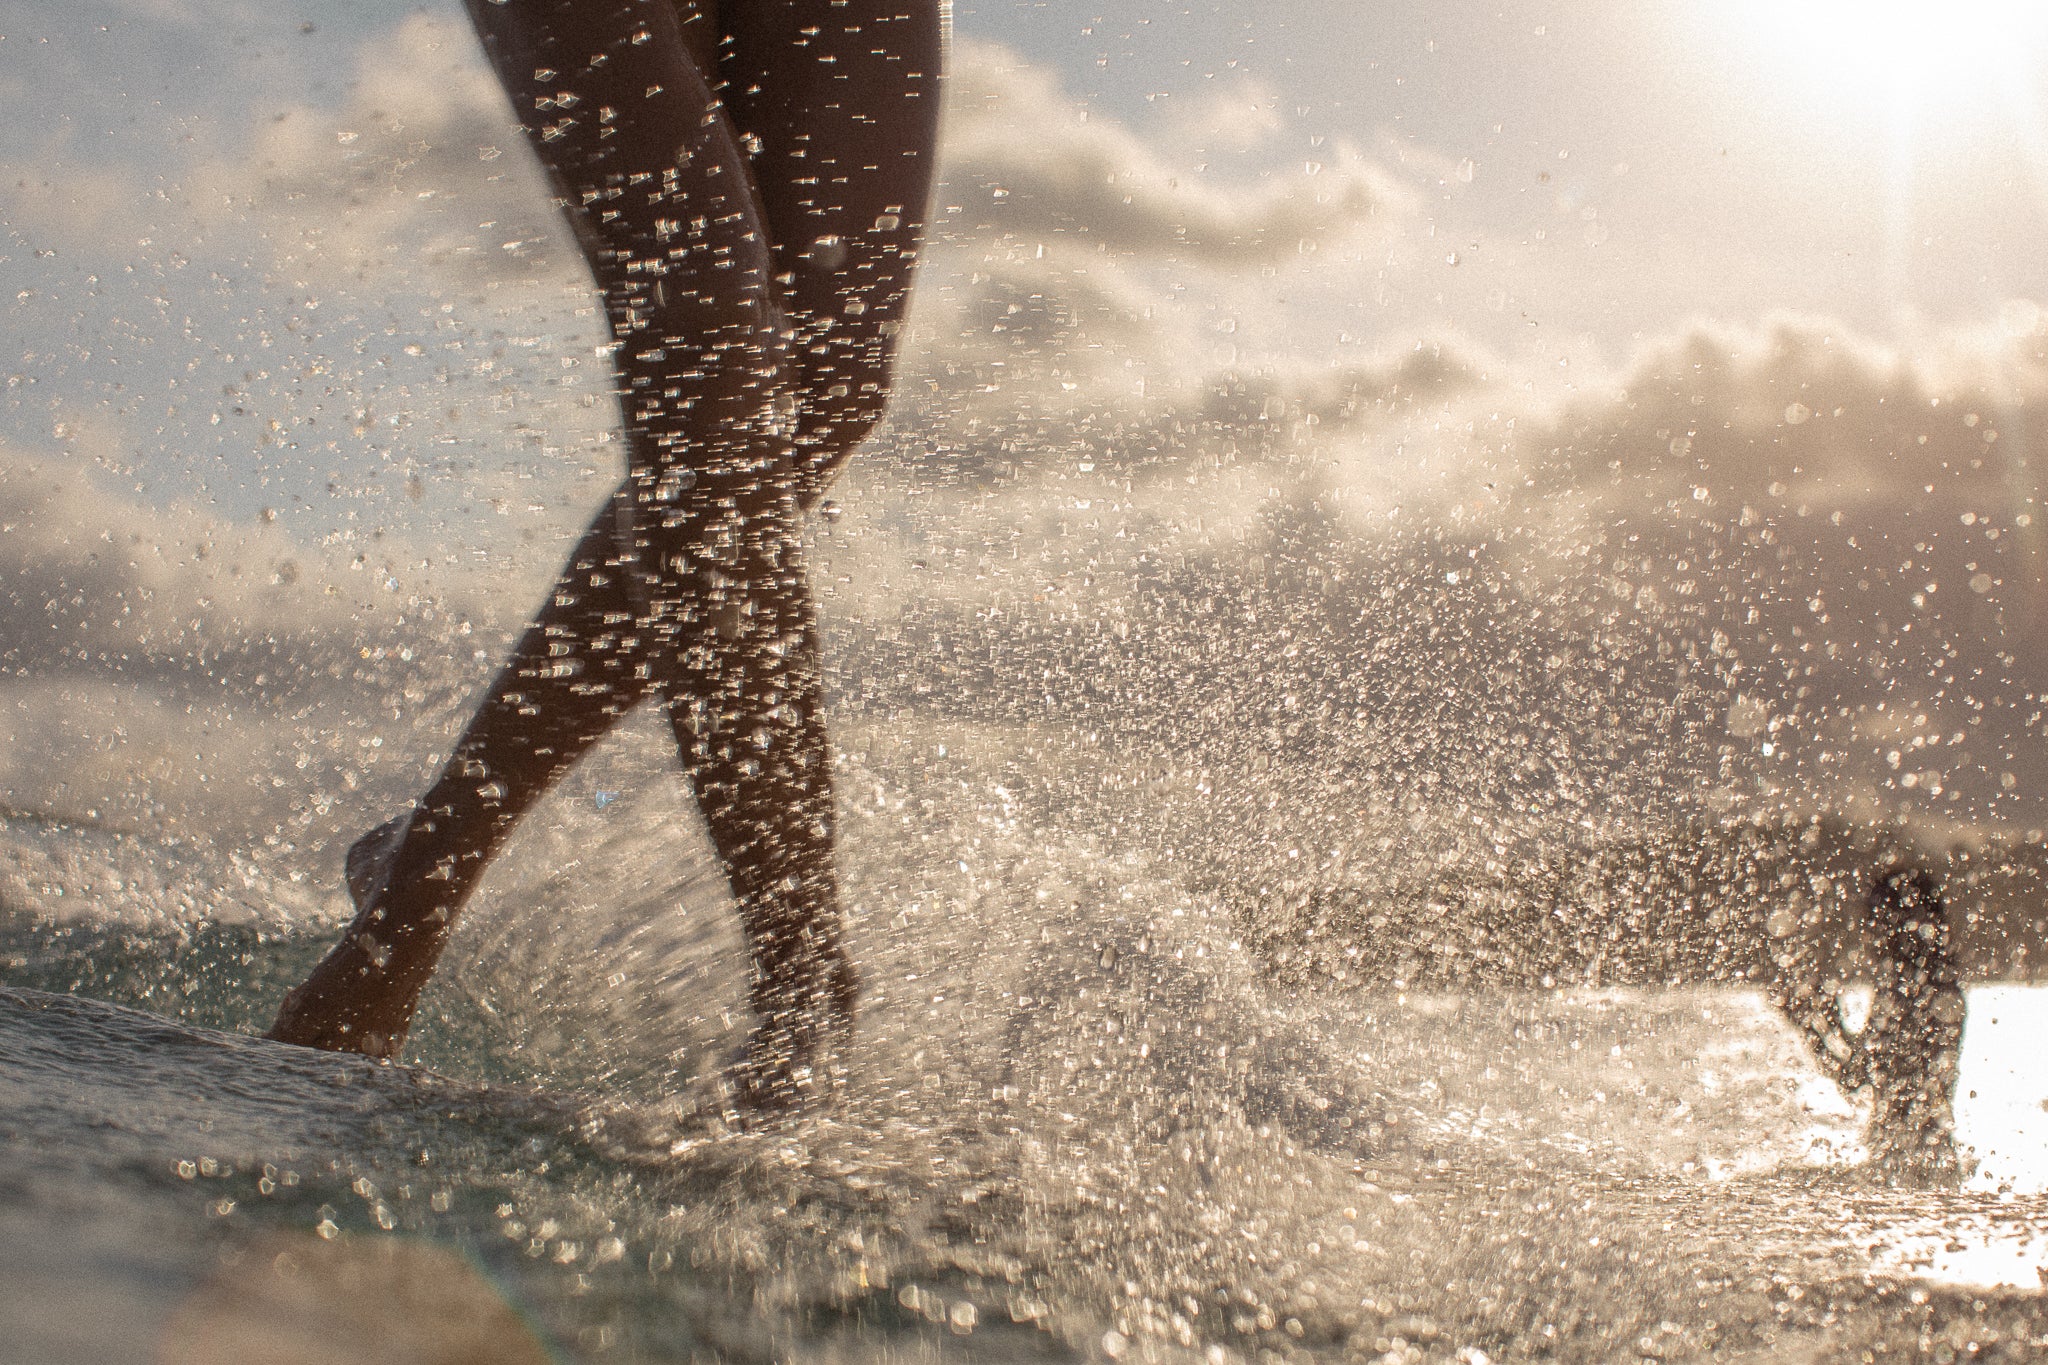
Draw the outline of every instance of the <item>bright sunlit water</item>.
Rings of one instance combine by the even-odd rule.
[[[1986,985],[1970,989],[1956,1108],[1959,1140],[1973,1149],[1980,1166],[1971,1184],[1976,1188],[2010,1187],[2015,1192],[2038,1193],[2048,1189],[2048,1050],[2041,1043],[2048,1035],[2048,991],[2032,986]]]
[[[1944,1287],[2031,1304],[2048,1251],[2037,1034],[2048,991],[2004,985],[1972,991],[1959,1122],[1984,1166],[1964,1192],[1894,1190],[1860,1177],[1862,1112],[1828,1084],[1758,992],[1730,986],[1403,988],[1384,978],[1300,989],[1249,958],[1241,934],[1177,864],[1074,828],[1031,750],[957,729],[943,739],[855,730],[848,760],[850,878],[869,1004],[839,1113],[776,1133],[731,1135],[687,1113],[744,1025],[732,933],[655,765],[624,745],[515,847],[461,939],[414,1042],[421,1074],[214,1034],[62,997],[0,994],[0,1094],[9,1146],[7,1305],[43,1359],[202,1358],[226,1339],[307,1345],[310,1321],[369,1359],[419,1358],[421,1322],[590,1360],[752,1353],[1249,1360],[1265,1349],[1380,1359],[1397,1336],[1423,1354],[1505,1357],[1540,1339],[1587,1358],[1648,1336],[1672,1352],[1731,1349],[1789,1329],[1831,1341],[1825,1320],[1889,1322],[1892,1287],[1925,1286],[1918,1315],[1949,1313]],[[216,1025],[249,1030],[329,931],[319,896],[289,912],[290,890],[244,870],[218,882],[197,853],[16,821],[9,826],[10,896],[69,906],[66,921],[10,911],[3,984],[77,990]],[[151,927],[136,912],[189,898],[250,903],[247,930]],[[404,1298],[421,1284],[462,1314],[404,1308],[366,1320],[350,1294]],[[907,842],[877,837],[943,790],[955,799]],[[620,879],[654,894],[619,904]]]

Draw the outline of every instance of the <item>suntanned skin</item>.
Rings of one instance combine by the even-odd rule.
[[[834,805],[821,703],[817,631],[800,545],[800,517],[882,415],[926,208],[937,116],[942,17],[936,0],[750,0],[725,6],[656,0],[468,0],[473,22],[581,242],[612,325],[627,447],[627,478],[584,535],[433,785],[412,810],[360,840],[347,859],[357,918],[306,982],[287,994],[269,1037],[385,1058],[397,1054],[464,901],[519,819],[568,767],[636,703],[658,699],[733,891],[754,963],[752,1003],[760,1018],[740,1092],[753,1105],[801,1101],[818,1047],[852,1027],[857,979],[845,952],[833,852]]]

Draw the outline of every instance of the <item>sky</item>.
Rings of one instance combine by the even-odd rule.
[[[2043,276],[2032,241],[2045,187],[2039,166],[2020,152],[2041,130],[2000,93],[2001,57],[2022,71],[2037,98],[2041,25],[2020,6],[1956,5],[1959,27],[1976,11],[2004,8],[2027,48],[1992,40],[1953,60],[1895,13],[1929,7],[1888,5],[1830,27],[1827,3],[1455,4],[1334,2],[1269,6],[1165,5],[995,4],[962,8],[961,24],[1061,73],[1074,97],[1127,123],[1152,142],[1242,173],[1283,176],[1335,142],[1412,173],[1418,224],[1459,266],[1402,281],[1397,306],[1353,301],[1354,332],[1456,323],[1489,343],[1518,349],[1543,327],[1619,361],[1640,338],[1694,315],[1748,317],[1770,308],[1827,314],[1875,335],[1902,335],[1919,323],[1966,323],[2014,296],[2038,296]],[[1843,34],[1889,23],[1940,59],[1919,72],[1910,53],[1863,51]],[[1903,118],[1915,124],[1903,156],[1891,145]],[[1487,305],[1502,290],[1512,307]]]
[[[947,607],[963,621],[1132,620],[1168,563],[1253,624],[1281,566],[1307,560],[1346,620],[1319,645],[1360,734],[1341,762],[1371,768],[1377,716],[1412,712],[1414,686],[1365,663],[1396,646],[1472,690],[1430,741],[1478,772],[1521,762],[1498,717],[1551,716],[1561,754],[1609,721],[1559,703],[1559,676],[1602,669],[1604,707],[1634,707],[1627,761],[1735,802],[1913,820],[1943,839],[2048,826],[2040,718],[2048,661],[2033,413],[2048,394],[2046,24],[2022,4],[1724,0],[1488,4],[1421,0],[1085,4],[959,3],[935,219],[894,419],[837,494],[845,513],[819,541],[827,608],[872,626]],[[235,838],[317,841],[418,780],[619,466],[594,299],[456,4],[215,0],[0,2],[0,274],[9,350],[0,420],[2,799],[10,808],[95,820],[223,820],[214,781],[233,785]],[[1433,652],[1449,618],[1501,632],[1517,662]],[[1678,736],[1645,715],[1674,709],[1708,716]]]

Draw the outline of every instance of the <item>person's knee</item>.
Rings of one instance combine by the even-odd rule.
[[[798,397],[799,408],[795,450],[799,503],[806,509],[813,506],[855,451],[871,437],[888,412],[896,361],[893,335],[874,335],[830,348],[818,346],[807,356]]]
[[[855,414],[817,432],[811,441],[799,445],[796,452],[795,487],[798,507],[806,513],[815,507],[859,447],[864,443],[881,421],[883,410],[878,406],[872,410]]]

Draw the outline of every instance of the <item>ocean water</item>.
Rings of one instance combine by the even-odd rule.
[[[1064,764],[1021,732],[851,727],[841,733],[847,876],[867,1008],[835,1109],[767,1132],[727,1132],[705,1104],[708,1082],[744,1034],[739,949],[714,877],[664,773],[632,743],[592,765],[533,819],[478,895],[400,1067],[282,1047],[255,1039],[279,993],[323,948],[343,908],[320,874],[105,829],[7,817],[0,879],[0,1289],[12,1361],[1129,1359],[1134,1360],[1853,1359],[1878,1348],[2026,1355],[2048,1343],[2040,1294],[2048,1261],[2048,1071],[2037,1046],[2048,1007],[2033,987],[1988,985],[1972,991],[1958,1124],[1979,1165],[1962,1190],[1894,1189],[1862,1169],[1861,1111],[1819,1076],[1758,991],[1740,985],[1414,989],[1387,977],[1296,987],[1247,947],[1242,912],[1193,887],[1182,860],[1060,800]]]

